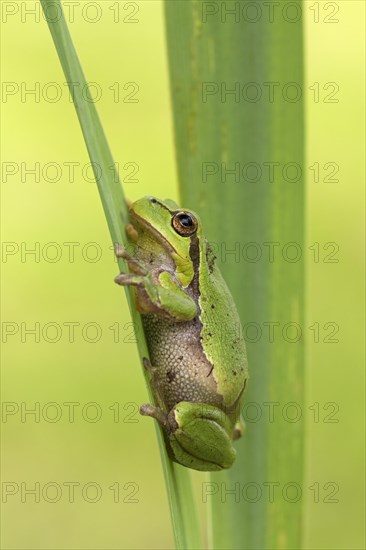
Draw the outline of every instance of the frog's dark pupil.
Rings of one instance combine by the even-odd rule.
[[[193,223],[191,216],[187,215],[183,215],[179,217],[181,224],[186,227],[192,227]]]
[[[182,212],[177,212],[173,215],[172,220],[172,225],[175,231],[180,235],[184,237],[188,237],[192,236],[197,229],[197,222],[194,216],[188,212],[180,211]]]

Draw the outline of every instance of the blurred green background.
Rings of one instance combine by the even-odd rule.
[[[118,269],[112,254],[109,234],[77,120],[46,23],[36,2],[2,2],[2,229],[2,402],[2,547],[11,549],[78,549],[173,548],[173,541],[167,500],[153,423],[138,416],[138,405],[147,399],[124,294],[112,281]],[[307,328],[319,322],[319,343],[314,337],[314,329],[305,329],[308,343],[307,396],[303,417],[307,427],[307,466],[303,497],[305,501],[305,548],[364,548],[364,393],[363,242],[364,184],[363,83],[364,5],[360,2],[343,2],[304,2],[307,129],[307,288]],[[132,200],[146,194],[178,198],[162,2],[152,0],[141,2],[74,2],[67,8],[69,27],[86,76],[100,95],[97,107],[128,197]],[[326,342],[333,326],[338,325],[337,343]],[[26,492],[38,483],[40,498]],[[336,262],[323,261],[334,249]],[[334,90],[336,102],[323,101]],[[339,171],[327,182],[336,164]],[[209,502],[200,506],[202,517]],[[319,181],[313,176],[319,165]],[[319,246],[319,262],[313,259]],[[192,474],[199,484],[203,477]],[[37,414],[25,414],[32,407]],[[319,422],[313,419],[319,408]]]

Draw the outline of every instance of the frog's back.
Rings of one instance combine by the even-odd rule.
[[[234,300],[219,269],[215,266],[211,266],[212,271],[209,277],[205,278],[207,285],[200,289],[199,301],[201,312],[200,317],[202,324],[202,334],[204,345],[204,351],[210,362],[214,367],[215,378],[218,386],[218,392],[222,394],[225,407],[233,405],[243,391],[248,374],[246,349],[239,316]]]

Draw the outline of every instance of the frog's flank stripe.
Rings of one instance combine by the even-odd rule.
[[[190,239],[190,245],[189,252],[191,260],[192,260],[194,276],[190,284],[194,294],[197,298],[197,300],[200,295],[199,278],[200,254],[200,243],[197,234],[194,234]]]

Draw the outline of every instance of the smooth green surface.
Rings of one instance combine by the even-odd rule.
[[[87,100],[83,92],[88,86],[71,39],[59,0],[41,0],[42,7],[64,71],[67,82],[74,85],[69,86],[80,124],[93,168],[96,165],[100,167],[100,172],[95,172],[96,179],[113,243],[119,243],[128,244],[124,230],[124,225],[129,222],[127,207],[119,180],[103,129],[93,102]],[[174,534],[177,548],[196,548],[200,543],[200,537],[191,488],[189,473],[171,462],[167,455],[161,430],[156,429],[169,500]],[[130,299],[130,309],[134,324],[135,332],[139,335],[138,342],[140,358],[148,357],[148,353],[145,340],[142,335],[141,319]],[[131,299],[132,294],[126,289],[127,296]],[[150,390],[150,399],[154,399]]]
[[[87,83],[70,36],[60,0],[40,0],[45,18],[48,24],[69,88],[76,110],[93,169],[97,165],[101,171],[94,171],[110,232],[113,243],[117,242],[126,243],[124,226],[128,221],[128,212],[118,174],[101,124],[93,101],[89,100]]]
[[[304,100],[292,101],[294,88],[286,90],[286,83],[296,83],[295,95],[303,89],[302,23],[260,22],[255,25],[244,21],[236,22],[233,15],[225,17],[202,15],[206,8],[199,2],[166,2],[167,30],[179,181],[183,204],[200,212],[208,239],[216,244],[219,264],[234,295],[244,326],[250,324],[263,332],[271,321],[282,328],[289,322],[304,326],[304,261],[285,261],[279,252],[291,242],[296,243],[295,254],[304,247],[305,194],[303,177],[290,184],[277,169],[271,182],[265,170],[269,162],[304,165]],[[302,543],[302,500],[295,503],[276,498],[275,505],[269,503],[264,494],[272,481],[282,490],[290,482],[302,487],[304,456],[304,425],[278,419],[272,423],[248,424],[246,433],[237,445],[238,458],[229,472],[212,474],[211,481],[218,490],[212,498],[212,548],[299,548]],[[302,408],[304,391],[304,340],[290,343],[277,335],[272,345],[262,338],[247,346],[250,378],[245,400],[263,409],[264,403],[277,402],[281,407],[290,401]],[[274,262],[243,262],[245,251],[252,258],[266,250],[265,243],[273,243],[276,256]],[[226,496],[226,490],[237,490],[238,500]],[[254,495],[244,498],[247,484],[251,484]],[[260,170],[263,176],[256,181],[256,170]],[[207,165],[214,174],[205,176]],[[224,173],[224,169],[234,171],[237,164],[237,173]],[[294,249],[289,250],[288,257],[293,258]],[[269,83],[274,83],[272,98]],[[248,170],[248,179],[242,176]]]

